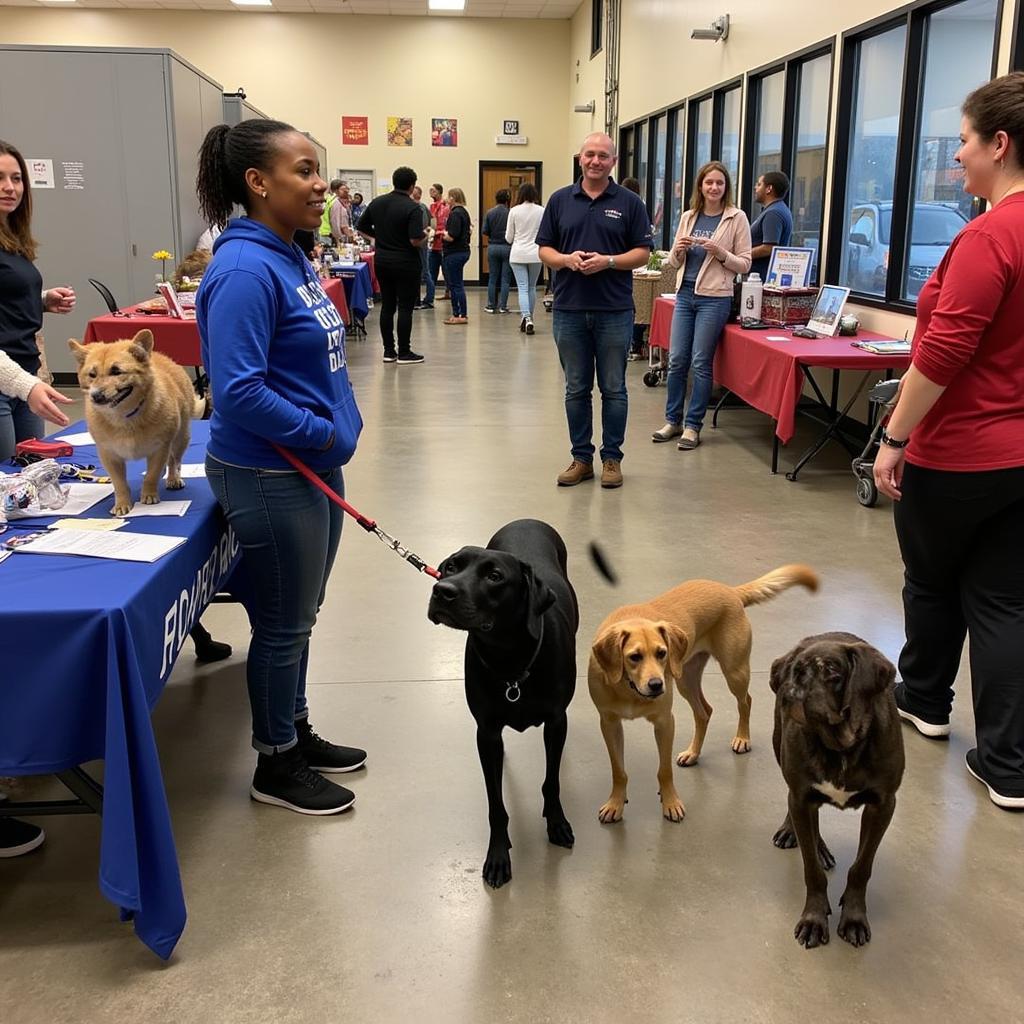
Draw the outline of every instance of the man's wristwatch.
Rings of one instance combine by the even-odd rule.
[[[608,269],[615,269],[615,260],[614,256],[608,256]]]
[[[881,443],[889,447],[897,449],[904,449],[909,443],[909,437],[903,440],[893,439],[883,427],[880,438]]]

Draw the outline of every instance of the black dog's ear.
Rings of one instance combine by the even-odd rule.
[[[772,693],[778,693],[782,684],[790,675],[793,663],[796,659],[799,648],[795,648],[786,654],[774,660],[771,666],[769,682]]]
[[[896,675],[896,667],[875,648],[866,642],[848,644],[847,650],[852,662],[851,682],[856,689],[871,696],[876,696],[885,692],[894,686]]]
[[[556,596],[552,589],[537,575],[529,564],[520,561],[528,605],[527,612],[528,629],[534,637],[539,637],[539,622],[544,613],[553,606],[556,600]]]
[[[772,663],[770,674],[770,688],[778,695],[783,707],[792,719],[801,725],[807,725],[804,704],[808,694],[806,688],[800,680],[795,670],[802,645],[798,646]]]

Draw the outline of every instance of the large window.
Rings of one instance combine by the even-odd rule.
[[[665,214],[665,190],[667,155],[668,125],[668,114],[664,113],[653,120],[653,144],[651,189],[651,197],[648,206],[654,230],[655,245],[660,244]]]
[[[738,80],[718,87],[707,93],[689,99],[687,154],[687,172],[685,181],[684,196],[691,191],[699,168],[712,159],[719,159],[729,168],[735,186],[739,169],[742,86]]]
[[[681,107],[672,113],[672,131],[671,164],[668,175],[671,191],[670,214],[666,230],[664,243],[667,247],[672,241],[686,201],[684,192],[685,126],[685,108]]]
[[[633,174],[639,181],[641,198],[646,202],[647,196],[648,162],[648,144],[646,128],[646,122],[640,122],[635,127],[635,149],[636,155]]]
[[[812,282],[819,281],[820,253],[824,217],[823,200],[825,187],[832,72],[832,46],[830,42],[816,45],[755,72],[748,79],[748,107],[745,136],[743,205],[753,220],[761,211],[754,198],[754,187],[759,177],[770,171],[783,171],[791,181],[786,201],[792,212],[794,226],[791,244],[815,249],[816,255],[812,265]]]
[[[591,47],[591,57],[593,58],[602,48],[604,17],[604,0],[591,0],[592,4]]]
[[[691,109],[691,125],[692,157],[690,163],[688,179],[688,185],[691,185],[700,167],[711,159],[712,147],[713,112],[713,97],[710,95],[693,103]]]
[[[930,276],[960,229],[979,209],[963,192],[960,173],[953,159],[959,144],[960,106],[967,93],[992,76],[999,9],[998,0],[918,3],[898,17],[854,31],[844,38],[841,102],[838,123],[849,127],[837,141],[837,166],[846,170],[837,180],[832,202],[828,268],[830,278],[875,302],[897,308],[914,302],[924,281]]]
[[[730,172],[734,193],[738,187],[741,120],[741,88],[737,86],[721,93],[721,145],[717,147],[718,157]]]

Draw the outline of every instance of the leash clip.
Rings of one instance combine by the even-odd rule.
[[[521,696],[520,685],[519,681],[513,681],[507,685],[505,697],[511,703],[517,702]]]

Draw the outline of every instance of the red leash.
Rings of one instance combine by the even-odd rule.
[[[418,570],[436,579],[440,579],[441,573],[377,526],[376,522],[364,516],[330,487],[315,473],[294,455],[277,444],[273,444],[274,449],[308,480],[324,493],[330,500],[355,519],[358,524],[366,531],[374,534],[384,543]]]

